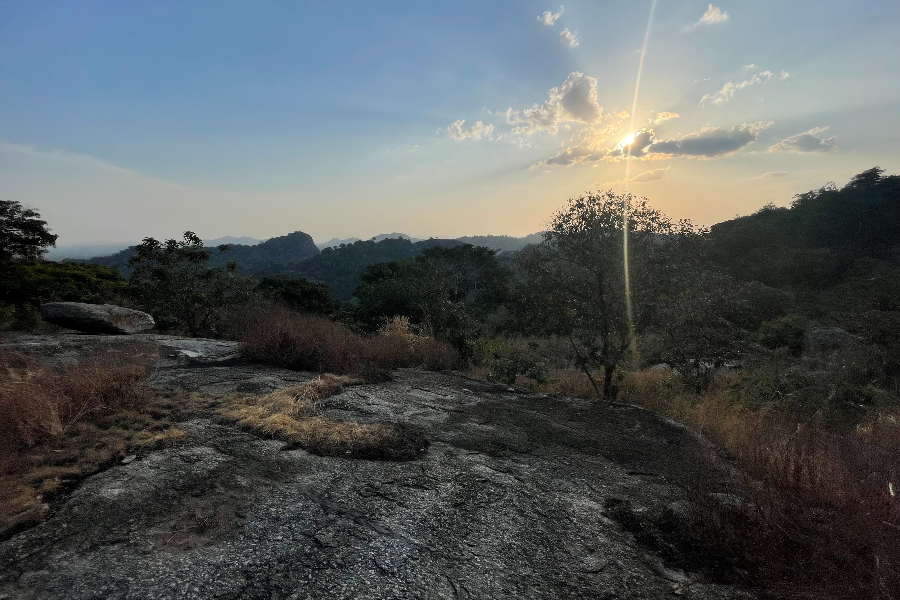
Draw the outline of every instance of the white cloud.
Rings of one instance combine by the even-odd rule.
[[[561,124],[566,122],[595,123],[602,119],[603,109],[598,103],[597,79],[578,72],[572,72],[563,84],[548,91],[549,99],[539,106],[535,104],[532,108],[516,111],[510,108],[503,114],[509,124],[515,125],[514,133],[528,135],[539,132],[557,133]]]
[[[679,113],[671,112],[660,112],[655,115],[652,121],[654,124],[658,124],[670,119],[676,118],[680,117]]]
[[[759,176],[761,178],[780,178],[784,177],[788,175],[788,173],[783,171],[777,171],[775,172],[766,172]]]
[[[699,19],[699,20],[685,27],[683,31],[687,32],[703,26],[708,26],[728,21],[730,17],[728,13],[713,5],[714,4],[709,4],[707,9]]]
[[[703,158],[711,158],[733,154],[739,151],[756,140],[761,132],[772,125],[773,121],[761,121],[755,123],[736,125],[729,130],[713,127],[707,127],[678,139],[672,139],[661,141],[654,140],[645,150],[645,154],[657,154],[669,156],[683,156]]]
[[[774,123],[770,121],[761,121],[754,123],[746,123],[734,126],[728,130],[715,127],[706,127],[677,139],[659,140],[652,129],[644,129],[635,133],[632,143],[626,145],[624,141],[620,142],[613,147],[601,148],[587,140],[561,150],[554,156],[536,163],[533,167],[556,165],[584,164],[603,160],[612,162],[628,158],[646,160],[662,160],[674,157],[709,158],[716,158],[735,154],[757,139],[761,132]]]
[[[709,4],[706,12],[701,17],[697,23],[705,25],[710,25],[727,21],[730,18],[728,13],[723,11],[718,7],[714,6],[713,4]]]
[[[827,138],[818,137],[817,134],[827,131],[830,127],[817,127],[807,131],[787,138],[769,148],[769,152],[776,152],[785,151],[801,153],[820,153],[829,152],[837,150],[836,139],[834,136]]]
[[[717,6],[710,4],[706,11],[697,23],[699,25],[714,25],[717,23],[723,23],[730,18],[727,13]]]
[[[467,139],[481,139],[490,137],[494,129],[494,124],[485,125],[482,121],[476,121],[468,128],[464,127],[465,119],[460,119],[449,125],[446,130],[447,135],[452,138],[459,141]]]
[[[552,13],[551,11],[546,11],[538,17],[538,21],[547,26],[552,26],[559,19],[563,12],[565,6],[560,6],[560,10],[556,13]]]
[[[736,83],[732,82],[728,82],[718,91],[712,94],[707,94],[702,97],[700,104],[702,105],[708,102],[720,106],[732,98],[737,91],[756,85],[763,84],[771,80],[784,80],[790,77],[790,74],[783,70],[777,74],[767,70],[754,75],[751,79]]]
[[[570,32],[568,28],[562,30],[559,36],[559,41],[564,44],[570,47],[575,47],[579,45],[579,41],[576,33]]]

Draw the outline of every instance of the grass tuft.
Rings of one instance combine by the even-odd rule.
[[[352,458],[364,458],[388,460],[402,460],[414,458],[426,450],[429,443],[421,434],[409,427],[395,423],[361,423],[329,419],[316,413],[316,403],[343,391],[344,386],[362,383],[360,379],[329,374],[324,374],[301,386],[277,391],[261,397],[236,397],[226,401],[218,411],[222,416],[252,431],[286,441],[319,455]]]
[[[0,510],[0,540],[38,522],[49,513],[52,502],[77,481],[104,468],[131,453],[139,453],[182,442],[187,435],[167,417],[173,407],[172,400],[154,395],[145,385],[146,366],[134,360],[117,357],[58,367],[18,353],[2,353],[0,357]]]

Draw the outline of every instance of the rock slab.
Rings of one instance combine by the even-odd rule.
[[[645,410],[627,405],[549,396],[469,379],[460,374],[404,369],[393,371],[391,381],[352,386],[318,404],[323,417],[360,422],[399,422],[418,427],[431,442],[428,452],[414,460],[393,462],[318,456],[242,430],[208,413],[180,423],[187,437],[177,446],[148,452],[83,480],[45,522],[0,542],[0,600],[133,600],[138,599],[207,600],[433,599],[440,600],[665,600],[680,596],[697,600],[752,600],[753,592],[709,582],[663,563],[603,511],[609,498],[628,502],[637,511],[683,505],[691,471],[707,452],[689,431]],[[77,349],[89,357],[101,349],[125,351],[134,344],[157,344],[158,365],[150,382],[158,388],[210,394],[260,394],[297,385],[317,375],[222,359],[235,351],[228,343],[147,335],[107,337],[67,336],[20,336],[3,346],[43,357],[55,351],[68,360]]]
[[[102,334],[121,335],[137,333],[151,329],[155,324],[151,315],[143,312],[113,305],[104,305],[69,302],[53,302],[42,304],[40,310],[41,316],[46,322],[89,334]]]

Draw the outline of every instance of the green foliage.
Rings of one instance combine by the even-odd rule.
[[[339,303],[330,297],[328,286],[301,278],[283,277],[265,277],[255,287],[254,292],[266,299],[279,303],[296,312],[327,315],[335,313],[339,307]]]
[[[804,333],[812,326],[810,321],[806,316],[795,314],[791,314],[763,323],[758,331],[758,338],[760,343],[770,349],[787,348],[793,356],[799,356],[803,347]]]
[[[546,335],[555,334],[568,337],[577,357],[578,365],[592,381],[591,370],[603,368],[602,396],[615,397],[614,374],[641,333],[657,322],[666,301],[695,269],[704,234],[688,221],[676,222],[648,205],[646,199],[635,199],[629,194],[603,192],[569,200],[566,207],[554,215],[541,245],[521,255],[518,264],[523,276],[518,285],[514,310],[520,328],[527,332]],[[624,255],[627,222],[631,301],[629,307]]]
[[[63,301],[97,303],[107,303],[115,301],[124,289],[125,282],[117,271],[98,265],[37,261],[14,261],[0,264],[0,327],[19,330],[38,330],[42,325],[38,310],[40,304],[53,301]]]
[[[302,277],[327,284],[333,297],[341,301],[350,301],[360,282],[360,276],[369,267],[376,264],[404,260],[421,254],[424,250],[434,247],[451,247],[460,245],[458,241],[434,239],[416,242],[405,239],[390,238],[379,241],[358,241],[352,244],[342,244],[338,247],[326,248],[318,255],[302,262],[291,269],[283,270],[284,274]]]
[[[0,302],[15,305],[31,304],[36,306],[49,301],[65,301],[95,303],[109,302],[120,294],[124,287],[124,281],[117,271],[99,265],[68,263],[60,263],[48,261],[24,261],[10,264],[0,268]]]
[[[128,293],[138,305],[152,314],[160,329],[182,331],[191,335],[215,335],[220,325],[216,322],[226,308],[246,302],[253,287],[252,279],[237,276],[235,263],[230,263],[224,268],[208,267],[212,252],[204,247],[202,240],[189,230],[181,240],[169,239],[164,244],[152,238],[145,238],[129,261],[132,272],[128,282]],[[219,252],[227,252],[227,246],[219,246]]]
[[[780,289],[796,291],[817,305],[820,292],[854,279],[859,293],[849,292],[859,303],[858,309],[876,308],[886,310],[891,302],[900,301],[900,286],[888,286],[894,292],[888,297],[870,297],[862,291],[867,288],[882,288],[900,275],[900,254],[896,251],[900,241],[900,176],[884,176],[882,170],[876,167],[859,174],[840,190],[831,184],[795,197],[790,209],[766,207],[752,215],[717,224],[711,230],[710,259],[722,270],[741,280],[755,280]],[[879,278],[881,282],[866,286],[870,278]],[[867,279],[860,270],[872,272]]]
[[[24,208],[20,202],[5,200],[0,200],[0,264],[16,260],[37,260],[43,257],[48,247],[54,246],[58,236],[49,232],[46,221],[40,219],[40,215],[36,210]]]
[[[434,247],[424,250],[421,256],[401,261],[372,265],[363,272],[355,296],[358,301],[357,316],[369,329],[375,329],[386,317],[405,316],[435,337],[450,342],[465,358],[471,355],[470,342],[479,336],[483,321],[504,302],[509,272],[496,261],[495,252],[486,248],[464,245],[451,248]]]

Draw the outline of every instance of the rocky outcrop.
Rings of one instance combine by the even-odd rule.
[[[276,440],[257,437],[209,414],[178,425],[188,433],[185,445],[146,453],[85,480],[47,521],[0,544],[0,598],[234,598],[360,598],[668,599],[675,594],[697,599],[751,599],[746,591],[705,582],[662,561],[605,511],[611,497],[637,510],[663,509],[684,499],[689,475],[710,451],[686,429],[647,411],[627,405],[553,397],[469,379],[456,373],[395,370],[392,381],[354,386],[318,404],[323,417],[364,422],[395,422],[413,425],[431,441],[427,452],[415,460],[392,462],[318,456]],[[63,337],[69,353],[76,342],[107,349],[137,340],[158,345],[155,386],[213,396],[235,393],[262,394],[309,380],[313,375],[235,361],[229,344],[141,335],[124,338],[90,338],[83,336],[30,336],[9,343],[11,348],[45,354]]]
[[[41,316],[46,322],[70,329],[92,334],[105,334],[118,335],[138,333],[151,329],[155,324],[152,316],[144,312],[112,305],[103,305],[69,302],[54,302],[41,305],[40,312]]]

